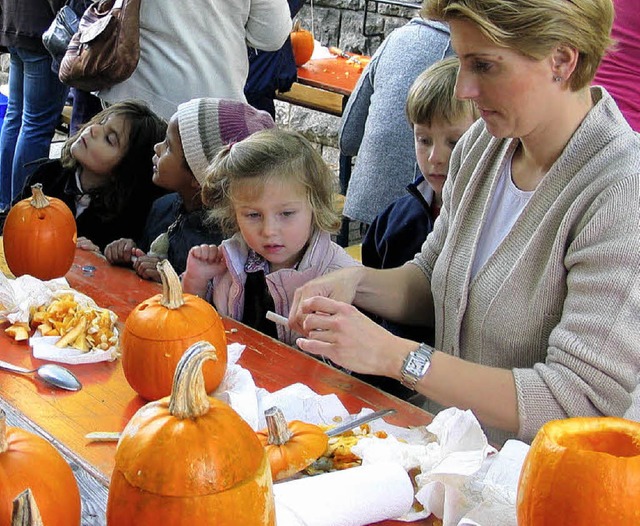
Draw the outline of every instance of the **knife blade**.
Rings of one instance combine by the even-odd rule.
[[[352,420],[339,426],[326,431],[327,436],[331,437],[339,435],[349,430],[387,415],[396,413],[396,409],[383,409]]]

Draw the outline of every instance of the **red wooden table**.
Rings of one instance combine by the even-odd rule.
[[[72,393],[51,388],[32,378],[5,373],[0,373],[0,394],[6,403],[25,417],[53,441],[66,454],[106,486],[114,465],[115,443],[89,443],[84,436],[91,431],[121,431],[132,415],[145,403],[129,386],[124,377],[120,360],[114,362],[69,366],[83,384],[82,391]],[[403,426],[425,425],[431,421],[431,416],[423,410],[385,393],[273,339],[230,319],[224,319],[229,341],[245,344],[246,348],[239,363],[251,372],[257,386],[274,391],[296,382],[304,383],[320,394],[335,393],[350,412],[356,412],[365,407],[376,409],[389,407],[397,409],[397,413],[386,419],[391,423]],[[74,264],[66,277],[72,287],[92,297],[99,306],[111,309],[124,321],[130,310],[142,300],[160,292],[160,285],[140,279],[130,270],[111,266],[101,257],[93,253],[78,250]],[[0,359],[26,367],[34,367],[43,363],[33,358],[28,345],[15,343],[2,332],[0,336]],[[431,519],[413,524],[433,524]],[[392,520],[381,524],[400,524]],[[88,266],[95,268],[92,272],[86,272]]]

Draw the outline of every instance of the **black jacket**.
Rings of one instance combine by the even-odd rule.
[[[154,185],[149,177],[148,183],[141,184],[122,209],[120,213],[111,219],[107,219],[97,210],[93,200],[89,205],[76,219],[77,229],[79,237],[83,236],[89,239],[103,250],[107,244],[120,238],[140,239],[152,204],[154,200],[166,192]],[[77,194],[74,170],[63,168],[59,158],[42,163],[27,180],[21,194],[16,200],[31,197],[31,184],[42,183],[45,195],[59,198],[67,204],[75,216]]]
[[[139,248],[147,252],[158,235],[168,231],[169,242],[168,259],[178,275],[185,271],[188,253],[191,247],[202,244],[220,244],[224,238],[221,231],[213,226],[205,225],[206,213],[204,209],[187,212],[178,193],[171,193],[157,199],[152,206],[143,235],[137,244]]]
[[[42,34],[50,25],[59,9],[65,4],[65,0],[0,0],[0,47],[5,48],[10,46],[24,48],[32,51],[46,53],[46,49],[42,43]]]

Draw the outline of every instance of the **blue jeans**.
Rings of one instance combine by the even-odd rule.
[[[36,167],[25,164],[38,159],[48,158],[50,145],[68,93],[68,87],[60,82],[56,75],[51,71],[51,56],[47,53],[34,52],[22,48],[10,47],[9,96],[7,110],[0,135],[0,210],[7,209],[15,197],[22,191],[25,180]]]

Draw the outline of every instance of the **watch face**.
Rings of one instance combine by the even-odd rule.
[[[422,376],[424,367],[425,364],[423,360],[419,360],[415,355],[412,355],[409,360],[407,364],[405,369],[408,374],[415,376]]]

